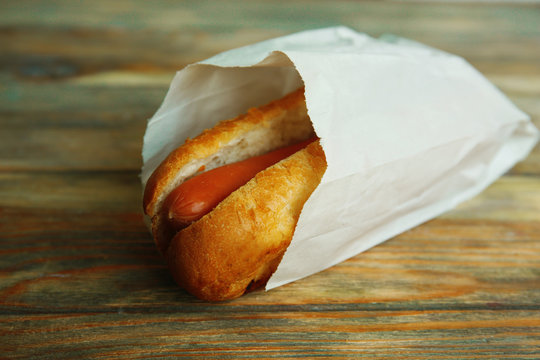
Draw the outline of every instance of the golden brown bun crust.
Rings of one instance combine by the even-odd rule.
[[[166,158],[153,173],[146,183],[143,200],[143,208],[146,214],[153,217],[159,209],[160,196],[168,184],[172,183],[178,171],[195,158],[205,158],[217,152],[220,147],[254,128],[270,121],[281,113],[291,108],[297,107],[304,102],[304,89],[300,88],[286,96],[262,107],[250,109],[247,113],[232,119],[223,121],[212,128],[206,130],[195,138],[189,139],[181,146],[169,154]]]
[[[304,204],[320,182],[327,167],[324,154],[318,141],[302,150],[259,173],[245,185],[234,192],[217,206],[214,210],[190,226],[176,234],[167,251],[169,266],[176,281],[189,292],[204,300],[215,301],[230,299],[241,296],[248,288],[253,288],[264,284],[276,269],[293,236],[299,216]]]

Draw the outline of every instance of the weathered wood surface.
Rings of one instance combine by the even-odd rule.
[[[514,5],[314,1],[280,2],[259,1],[205,2],[5,1],[0,8],[0,358],[143,358],[176,356],[214,358],[298,357],[499,358],[540,358],[540,147],[536,147],[529,157],[477,197],[446,214],[328,270],[266,293],[261,290],[227,303],[211,304],[198,301],[175,286],[142,223],[138,175],[142,137],[146,122],[159,105],[177,68],[230,48],[308,28],[344,24],[376,36],[388,32],[408,37],[465,57],[499,87],[540,126],[540,7],[533,4]]]

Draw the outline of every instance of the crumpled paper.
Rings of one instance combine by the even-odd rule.
[[[144,138],[142,180],[143,186],[154,169],[174,148],[220,121],[245,112],[248,108],[265,104],[304,85],[308,112],[326,155],[328,168],[319,186],[304,206],[292,241],[276,272],[267,283],[267,290],[328,268],[454,207],[461,202],[476,195],[528,154],[538,140],[539,134],[527,115],[510,102],[502,93],[462,58],[406,39],[390,36],[375,39],[345,27],[332,27],[293,34],[225,52],[185,68],[177,73],[161,106],[149,122]]]

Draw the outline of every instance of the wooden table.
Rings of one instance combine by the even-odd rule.
[[[67,1],[5,1],[0,3],[0,358],[146,358],[179,356],[213,358],[361,357],[442,358],[540,358],[540,148],[479,196],[448,213],[326,271],[269,292],[258,291],[229,303],[203,303],[180,290],[173,282],[142,221],[139,174],[142,138],[147,120],[160,105],[174,72],[186,65],[231,48],[305,29],[342,24],[376,36],[392,32],[465,57],[540,125],[540,9],[538,5],[413,3],[314,1],[271,2],[258,0],[225,2]]]

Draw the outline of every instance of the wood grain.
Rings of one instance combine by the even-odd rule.
[[[430,3],[323,1],[180,2],[158,1],[1,1],[0,5],[0,358],[27,359],[85,358],[122,359],[183,357],[188,358],[413,358],[417,359],[512,358],[540,358],[540,145],[530,155],[480,195],[449,212],[323,272],[268,292],[256,291],[232,302],[206,303],[193,298],[175,285],[143,224],[139,178],[141,143],[147,120],[159,106],[177,69],[231,48],[305,29],[342,24],[376,36],[392,32],[465,57],[540,125],[540,8],[536,4]]]

